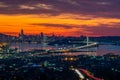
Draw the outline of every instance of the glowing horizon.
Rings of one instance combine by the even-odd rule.
[[[22,0],[17,2],[14,0],[13,1],[13,3],[6,0],[3,1],[0,1],[0,10],[1,8],[0,15],[0,33],[8,34],[13,35],[18,35],[18,34],[22,28],[23,30],[24,28],[25,34],[32,35],[40,34],[40,32],[46,33],[47,34],[54,33],[58,35],[69,36],[78,36],[82,35],[97,36],[120,36],[120,32],[119,34],[120,28],[120,21],[119,10],[114,10],[114,8],[111,8],[113,4],[118,6],[117,2],[115,3],[114,4],[112,0],[104,2],[105,3],[99,1],[93,2],[87,1],[89,0],[84,1],[80,1],[74,0],[76,1],[69,0],[63,1],[65,0],[58,0],[51,2],[49,0],[43,1],[37,1],[37,2],[30,0],[31,1],[27,0],[26,1],[24,4]],[[91,9],[89,6],[79,5],[83,3],[86,4],[91,5]],[[61,5],[59,4],[60,2],[61,4]],[[106,9],[106,11],[103,10]]]

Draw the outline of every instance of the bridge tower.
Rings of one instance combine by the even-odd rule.
[[[90,37],[86,36],[86,41],[88,47],[89,44],[89,38]]]

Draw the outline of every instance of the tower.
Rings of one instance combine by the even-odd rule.
[[[87,35],[86,39],[87,38],[86,42],[88,47],[89,43],[89,37]]]
[[[24,35],[24,31],[25,30],[21,29],[21,33],[19,34]]]
[[[24,30],[22,28],[19,34],[19,38],[22,39],[24,39],[25,34],[24,36]]]
[[[40,34],[41,38],[45,37],[44,36],[44,33],[42,31]]]

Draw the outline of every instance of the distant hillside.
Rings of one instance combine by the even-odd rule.
[[[100,37],[91,37],[92,42],[93,41],[104,42],[120,42],[120,36],[102,36]]]
[[[9,41],[13,36],[8,35],[1,33],[0,34],[0,42],[5,41]]]

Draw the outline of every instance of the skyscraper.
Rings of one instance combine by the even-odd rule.
[[[25,30],[21,29],[21,33],[19,34],[24,35],[24,31]]]
[[[24,34],[24,30],[22,28],[19,34],[19,38],[22,39],[23,39],[25,35]]]

